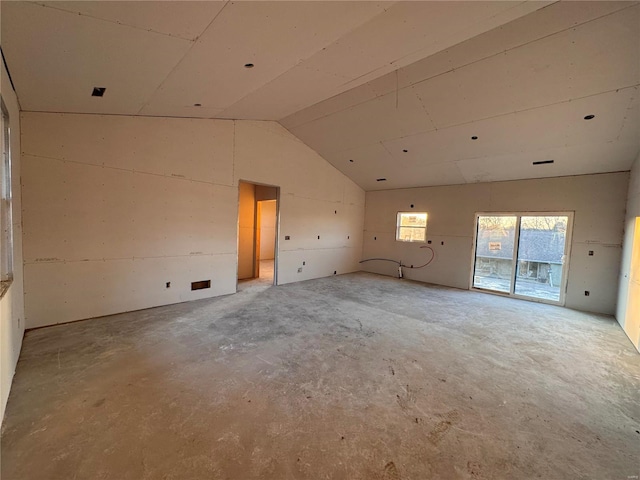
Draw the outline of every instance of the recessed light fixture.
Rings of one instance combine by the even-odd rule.
[[[403,149],[403,151],[404,153],[408,153],[408,149]]]
[[[104,94],[106,90],[106,87],[94,87],[91,95],[95,97],[102,97]]]
[[[471,139],[473,140],[477,140],[478,138],[478,136],[472,136]]]
[[[248,63],[243,66],[246,68],[253,68],[254,66],[254,64],[252,63]]]
[[[552,164],[553,164],[555,160],[546,160],[544,161],[535,161],[531,163],[534,165]]]
[[[594,116],[596,115],[591,114],[584,116],[584,120],[590,120],[596,117]]]
[[[388,179],[384,178],[379,178],[375,180],[378,182],[386,181]]]
[[[196,107],[200,107],[203,105],[200,103],[196,103],[192,106]]]
[[[350,163],[354,163],[354,160],[352,159],[349,160]]]

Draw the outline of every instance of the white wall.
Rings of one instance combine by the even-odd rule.
[[[274,259],[276,229],[277,209],[277,205],[275,200],[261,201],[260,235],[260,260],[270,260]]]
[[[637,219],[640,218],[640,154],[632,166],[628,193],[622,259],[620,273],[620,284],[616,317],[618,321],[636,348],[640,351],[640,280],[638,276],[640,269],[640,227]]]
[[[401,211],[425,211],[429,213],[427,235],[436,253],[436,259],[432,264],[421,270],[405,270],[406,277],[422,281],[466,289],[470,286],[473,250],[474,218],[476,212],[543,211],[575,211],[566,300],[566,306],[582,310],[610,314],[615,313],[626,195],[629,173],[619,173],[491,183],[366,192],[364,258],[379,257],[401,260],[406,264],[420,264],[429,259],[429,253],[418,245],[395,241],[396,212]],[[363,264],[364,270],[391,275],[397,274],[397,266],[391,263],[370,262]],[[594,250],[594,256],[588,256],[588,250]],[[590,296],[583,295],[585,290],[590,291]]]
[[[358,270],[361,256],[364,207],[364,192],[276,122],[32,113],[22,113],[25,290],[26,323],[29,328],[236,292],[238,211],[238,180],[281,186],[278,279],[280,284]],[[191,281],[212,279],[212,289],[190,291]],[[298,273],[303,261],[307,265]]]
[[[13,281],[6,293],[0,300],[0,421],[4,416],[4,412],[21,347],[25,328],[23,294],[22,240],[21,219],[20,155],[20,122],[19,107],[16,95],[12,88],[3,61],[0,84],[0,93],[7,109],[10,118],[12,163],[12,183],[13,205],[12,211],[13,229]]]
[[[239,204],[238,227],[238,280],[254,278],[255,268],[254,259],[255,253],[255,214],[256,208],[255,193],[255,185],[242,182],[239,185]]]

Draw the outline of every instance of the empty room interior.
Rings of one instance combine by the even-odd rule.
[[[0,473],[2,480],[285,479],[402,480],[453,479],[638,479],[640,475],[640,1],[258,1],[1,1],[0,6],[2,141],[0,271]]]

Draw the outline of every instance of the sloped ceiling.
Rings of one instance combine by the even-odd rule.
[[[366,190],[628,170],[640,147],[640,121],[638,93],[640,82],[640,5],[636,2],[330,2],[193,2],[189,1],[147,2],[4,2],[0,3],[2,49],[24,111],[34,111],[277,120]],[[104,97],[91,97],[93,86],[107,87]],[[531,162],[551,159],[554,163],[534,167]]]

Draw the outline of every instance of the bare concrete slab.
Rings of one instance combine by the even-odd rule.
[[[2,480],[33,479],[367,479],[627,479],[640,474],[640,379],[640,357],[613,319],[556,307],[361,273],[274,287],[250,288],[231,296],[141,311],[32,331],[27,333],[2,430]]]

